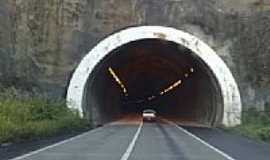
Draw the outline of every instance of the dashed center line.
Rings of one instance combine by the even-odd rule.
[[[122,156],[120,160],[128,160],[128,159],[130,156],[135,146],[137,140],[141,131],[143,125],[143,121],[142,120],[133,138],[126,151]]]

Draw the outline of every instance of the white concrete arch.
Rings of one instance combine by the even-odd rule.
[[[121,46],[130,42],[145,39],[161,39],[174,42],[183,46],[191,50],[207,65],[214,75],[217,80],[220,87],[222,93],[223,103],[223,116],[222,123],[227,126],[233,126],[241,123],[241,110],[242,110],[240,94],[237,85],[233,76],[231,72],[227,66],[224,62],[216,53],[213,49],[212,49],[205,43],[196,37],[188,33],[172,28],[168,27],[156,26],[141,26],[137,27],[132,27],[123,30],[111,35],[96,45],[82,60],[76,69],[71,79],[70,84],[68,88],[66,100],[67,99],[68,107],[77,109],[83,116],[82,109],[84,93],[84,90],[87,84],[88,77],[98,63],[108,54],[115,49]]]

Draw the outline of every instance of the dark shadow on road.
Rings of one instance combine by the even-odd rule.
[[[176,143],[180,143],[176,141],[170,133],[171,132],[169,132],[161,125],[167,125],[169,124],[164,124],[164,122],[158,121],[156,123],[157,127],[163,134],[166,139],[166,145],[170,147],[170,149],[174,155],[181,156],[181,160],[188,160],[188,157],[187,159],[182,151],[181,153],[182,148],[181,150],[180,146]]]

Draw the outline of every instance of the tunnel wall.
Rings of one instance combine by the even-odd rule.
[[[92,124],[94,126],[100,125],[111,121],[120,117],[121,113],[120,110],[122,94],[121,91],[116,83],[112,83],[112,79],[108,73],[107,68],[110,64],[102,66],[96,66],[95,70],[90,74],[85,88],[84,97],[84,101],[82,105],[83,109],[83,112],[85,116]],[[103,83],[104,81],[108,83]]]
[[[14,86],[19,89],[33,88],[40,93],[55,97],[65,97],[70,78],[76,67],[87,53],[104,38],[109,35],[129,26],[152,25],[170,26],[190,33],[198,37],[211,46],[230,68],[239,86],[242,97],[243,106],[245,110],[252,107],[262,110],[269,108],[270,102],[270,77],[269,32],[270,21],[269,4],[252,0],[229,0],[225,1],[221,0],[209,0],[205,1],[191,0],[184,0],[180,1],[172,0],[114,0],[110,1],[104,0],[64,0],[45,1],[33,0],[8,0],[0,2],[0,84],[5,87]]]

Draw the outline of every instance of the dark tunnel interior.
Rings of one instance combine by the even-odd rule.
[[[90,75],[84,93],[85,93],[83,103],[84,113],[89,120],[95,125],[103,124],[112,121],[121,117],[133,114],[141,114],[144,109],[153,109],[157,112],[158,116],[169,118],[183,122],[190,122],[210,126],[215,126],[221,123],[223,110],[223,106],[220,88],[213,74],[206,64],[193,54],[192,51],[176,43],[159,39],[146,39],[132,42],[131,42],[115,49],[98,64]],[[121,87],[110,73],[108,68],[111,68],[120,80],[127,92],[125,94]],[[181,79],[181,84],[177,86],[165,93],[159,93],[172,85]]]

